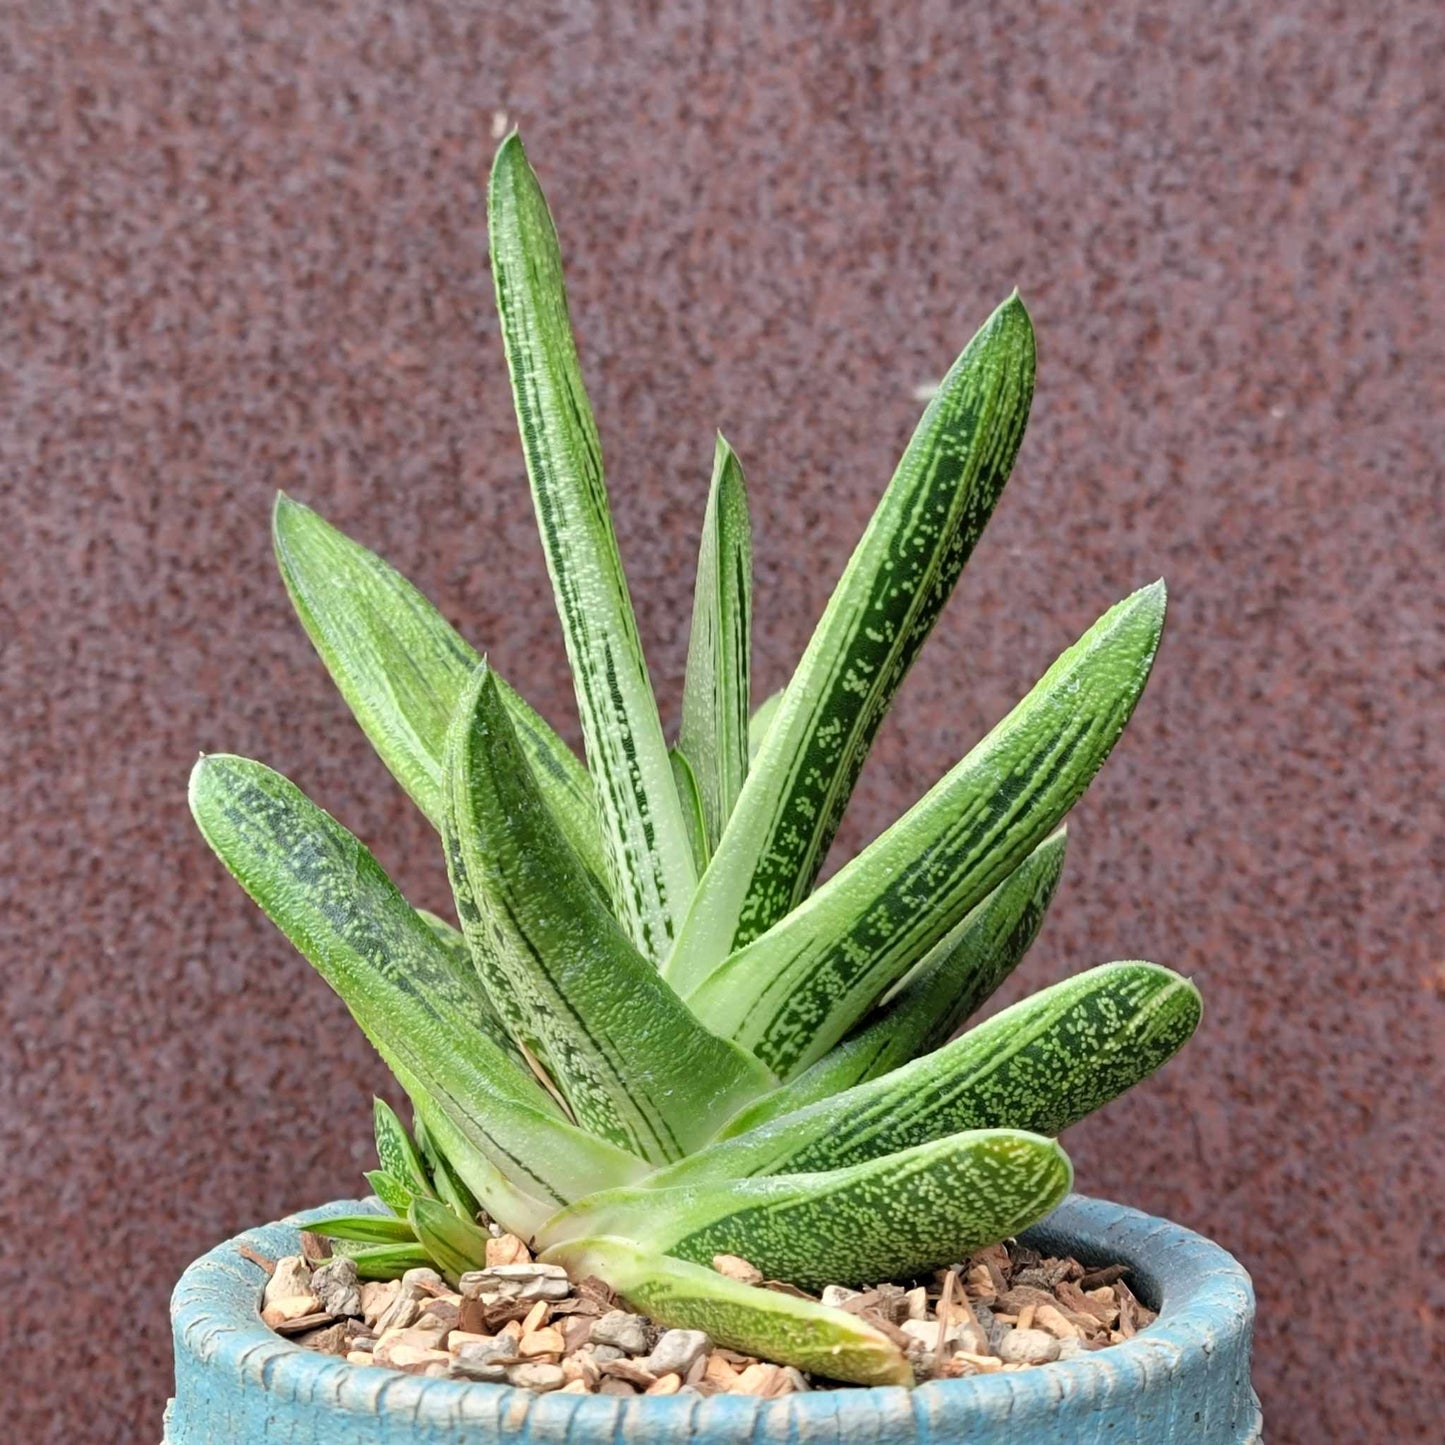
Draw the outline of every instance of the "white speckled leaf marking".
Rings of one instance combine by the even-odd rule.
[[[614,908],[636,947],[656,965],[666,956],[696,883],[696,872],[608,509],[599,441],[572,337],[556,233],[539,185],[515,133],[497,151],[488,194],[492,268],[515,406],[540,531],[570,661],[598,810]]]
[[[929,633],[1002,490],[1022,437],[1033,389],[1035,344],[1027,313],[1016,295],[1000,306],[959,358],[928,408],[832,597],[769,728],[665,970],[683,993],[695,987],[727,955],[761,935],[803,898],[817,876],[874,734],[898,686]]]
[[[1154,583],[1113,607],[1051,666],[1028,696],[906,815],[766,934],[735,954],[687,996],[689,1005],[709,1027],[746,1047],[785,1080],[824,1055],[873,1004],[1041,842],[1080,796],[1118,739],[1146,682],[1164,621],[1165,597],[1163,583]]]
[[[1034,942],[1062,872],[1066,839],[1062,828],[1043,843],[924,958],[902,988],[854,1032],[811,1067],[728,1122],[723,1136],[733,1136],[888,1072],[942,1045],[1008,976]]]
[[[551,1100],[487,1034],[458,1010],[465,991],[447,952],[360,842],[283,777],[258,763],[225,754],[201,758],[191,775],[191,809],[207,841],[246,891],[333,988],[414,1101],[420,1093],[446,1113],[457,1129],[527,1192],[561,1203],[600,1187],[637,1177],[642,1165],[624,1153],[560,1120]]]
[[[878,1077],[719,1142],[646,1181],[652,1187],[755,1175],[830,1169],[865,1161],[944,1136],[976,1129],[1015,1128],[1052,1136],[1114,1098],[1162,1066],[1191,1036],[1202,1013],[1198,992],[1190,982],[1167,969],[1145,962],[1122,962],[1097,967],[1021,1001],[942,1048]]]
[[[804,1288],[906,1277],[937,1265],[957,1261],[979,1247],[1014,1234],[1043,1216],[1066,1195],[1073,1175],[1066,1155],[1054,1141],[1010,1129],[964,1133],[843,1169],[660,1188],[623,1188],[579,1203],[551,1220],[540,1238],[544,1246],[593,1233],[646,1239],[652,1248],[703,1264],[723,1252],[751,1261],[766,1277],[786,1280]]]

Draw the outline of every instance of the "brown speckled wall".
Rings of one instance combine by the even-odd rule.
[[[484,179],[495,127],[519,121],[559,218],[625,558],[666,720],[675,724],[712,428],[722,426],[748,465],[758,526],[758,695],[783,683],[935,377],[1015,282],[1040,331],[1040,392],[1016,477],[865,773],[839,847],[854,849],[927,787],[1109,601],[1163,572],[1173,593],[1165,648],[1132,730],[1074,818],[1068,880],[1019,987],[1119,956],[1149,956],[1192,973],[1208,1001],[1201,1034],[1163,1074],[1069,1136],[1082,1187],[1168,1214],[1214,1236],[1248,1262],[1261,1296],[1257,1378],[1274,1442],[1422,1440],[1439,1430],[1445,1170],[1441,1147],[1442,490],[1442,12],[1429,1],[1122,4],[773,4],[161,3],[42,0],[0,6],[0,1259],[5,1440],[154,1442],[168,1382],[167,1291],[186,1261],[237,1228],[358,1187],[379,1066],[337,1002],[222,875],[186,815],[184,777],[199,748],[255,754],[289,774],[366,839],[418,900],[441,906],[445,884],[430,831],[367,750],[292,618],[269,557],[267,507],[281,485],[393,559],[575,740],[577,727],[515,438],[485,260]]]

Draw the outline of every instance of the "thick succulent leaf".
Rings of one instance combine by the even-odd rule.
[[[416,1145],[424,1158],[436,1197],[466,1220],[475,1219],[481,1207],[479,1202],[456,1172],[444,1153],[427,1130],[422,1116],[418,1111],[415,1126]]]
[[[356,1265],[358,1276],[364,1280],[386,1280],[402,1277],[409,1269],[429,1267],[432,1262],[428,1251],[418,1243],[377,1246],[344,1251]]]
[[[374,1131],[377,1154],[382,1170],[402,1185],[410,1195],[431,1195],[433,1191],[427,1169],[417,1148],[401,1120],[385,1101],[378,1097],[374,1101]]]
[[[594,1274],[611,1285],[628,1304],[665,1327],[703,1330],[716,1344],[830,1378],[862,1385],[912,1385],[913,1374],[899,1346],[854,1315],[776,1291],[747,1286],[694,1263],[650,1252],[629,1240],[591,1237],[560,1245],[548,1253],[548,1261],[563,1265],[575,1279]]]
[[[639,1175],[640,1161],[568,1124],[532,1078],[479,1027],[470,1026],[451,998],[454,961],[358,840],[280,775],[253,761],[222,754],[200,759],[191,776],[191,809],[209,844],[244,888],[338,994],[419,1109],[424,1100],[442,1112],[471,1147],[482,1150],[519,1190],[556,1205]]]
[[[1052,1136],[1119,1095],[1162,1066],[1189,1039],[1201,1016],[1200,996],[1192,983],[1167,969],[1144,961],[1103,965],[1033,995],[974,1028],[953,1043],[881,1077],[717,1143],[646,1181],[659,1187],[847,1166],[970,1129],[1015,1128]]]
[[[785,689],[778,689],[762,702],[753,713],[749,721],[748,742],[750,764],[756,757],[771,725],[781,705]]]
[[[1015,294],[996,311],[964,351],[931,401],[833,595],[785,694],[666,965],[667,974],[684,994],[697,985],[728,955],[766,932],[805,897],[819,871],[874,734],[898,686],[929,633],[1003,488],[1021,440],[1034,386],[1034,340],[1026,310]]]
[[[416,1196],[408,1186],[384,1170],[366,1171],[364,1175],[373,1193],[395,1214],[400,1217],[405,1217],[412,1200]]]
[[[714,1031],[737,1041],[786,1080],[824,1055],[876,1001],[951,930],[1051,832],[1085,789],[1123,730],[1147,679],[1164,621],[1165,594],[1162,582],[1142,589],[1110,610],[1052,665],[1028,696],[911,810],[769,932],[732,956],[686,997],[690,1008]]]
[[[412,584],[376,555],[350,539],[310,509],[278,493],[273,520],[273,539],[279,567],[297,614],[332,677],[383,762],[433,823],[440,826],[445,737],[455,703],[477,663],[478,656]],[[605,874],[592,785],[583,765],[550,727],[516,692],[504,686],[504,695],[541,787],[570,843],[599,881]]]
[[[418,1198],[413,1201],[409,1214],[409,1222],[416,1239],[427,1251],[438,1268],[453,1284],[464,1273],[485,1267],[488,1235],[474,1224],[458,1216],[450,1207],[433,1200]]]
[[[1069,1190],[1072,1174],[1068,1158],[1054,1141],[1013,1129],[963,1133],[843,1169],[660,1188],[622,1188],[579,1203],[550,1220],[539,1241],[545,1248],[569,1239],[600,1235],[646,1240],[651,1249],[705,1264],[721,1253],[748,1259],[768,1277],[785,1280],[806,1289],[908,1277],[932,1267],[961,1260],[971,1252],[1015,1234],[1054,1208]]]
[[[1044,842],[935,947],[902,986],[874,1015],[816,1063],[730,1120],[723,1133],[732,1136],[877,1077],[941,1046],[1011,973],[1035,939],[1057,885],[1064,861],[1066,833],[1062,828]]]
[[[693,768],[684,754],[674,745],[669,755],[696,867],[700,873],[706,868],[710,857],[710,845],[701,797]]]
[[[544,1062],[582,1127],[656,1164],[678,1159],[710,1139],[727,1117],[773,1084],[772,1077],[748,1054],[705,1030],[633,945],[618,922],[586,884],[574,855],[559,846],[556,826],[537,792],[495,684],[482,668],[455,717],[449,749],[450,816],[456,814],[456,840],[448,856],[461,919],[475,956],[500,977],[493,996],[504,989],[525,1016],[523,1042]]]
[[[570,660],[591,773],[596,781],[601,830],[614,906],[635,946],[655,965],[666,956],[696,884],[696,874],[608,508],[600,447],[570,327],[557,234],[539,185],[515,132],[497,149],[488,196],[492,266],[499,315],[537,518]]]
[[[751,576],[751,536],[745,482],[738,458],[719,434],[698,560],[678,751],[687,759],[697,784],[706,826],[708,854],[715,848],[743,784],[748,767]]]
[[[401,1243],[413,1242],[416,1236],[408,1220],[387,1215],[369,1214],[336,1215],[302,1223],[302,1228],[325,1237],[372,1244]]]

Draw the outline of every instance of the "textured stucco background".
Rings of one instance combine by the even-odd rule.
[[[758,695],[783,683],[935,377],[1015,282],[1040,331],[1040,392],[1016,477],[865,773],[840,845],[855,848],[932,783],[1106,604],[1162,571],[1173,589],[1165,648],[1132,730],[1075,816],[1067,884],[1016,989],[1113,957],[1148,956],[1191,972],[1208,1001],[1199,1037],[1163,1074],[1069,1136],[1082,1187],[1175,1216],[1239,1253],[1260,1290],[1257,1380],[1274,1442],[1438,1439],[1442,1389],[1441,858],[1442,181],[1445,18],[1432,2],[953,5],[295,3],[15,0],[0,7],[0,965],[0,1281],[6,1440],[154,1441],[168,1382],[167,1290],[186,1261],[228,1232],[357,1187],[380,1068],[336,1001],[222,875],[185,813],[184,776],[198,749],[239,750],[279,766],[363,836],[420,902],[444,904],[444,880],[429,830],[368,752],[291,616],[270,560],[266,513],[282,485],[399,564],[574,741],[576,721],[515,439],[485,261],[484,179],[499,113],[521,124],[559,219],[621,538],[665,719],[675,724],[712,428],[722,426],[748,465],[758,529]]]

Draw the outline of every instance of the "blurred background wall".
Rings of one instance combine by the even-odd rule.
[[[0,685],[0,1241],[7,1439],[154,1442],[168,1385],[167,1291],[188,1260],[238,1228],[359,1188],[380,1066],[335,1000],[222,874],[186,815],[184,781],[197,750],[234,750],[270,761],[362,835],[418,902],[446,906],[435,839],[367,749],[292,618],[269,557],[268,505],[282,486],[402,567],[574,742],[578,729],[516,442],[486,263],[483,186],[495,134],[518,122],[557,213],[624,553],[666,722],[676,725],[697,531],[716,426],[748,467],[757,523],[757,696],[784,683],[934,381],[994,304],[1018,283],[1040,333],[1039,396],[1015,478],[864,776],[838,847],[853,850],[926,789],[1109,602],[1163,572],[1173,601],[1160,664],[1129,734],[1074,817],[1066,886],[1010,997],[1111,957],[1148,956],[1193,974],[1208,1004],[1197,1041],[1160,1076],[1068,1136],[1083,1188],[1167,1214],[1220,1240],[1253,1270],[1261,1300],[1256,1376],[1273,1442],[1438,1439],[1442,1317],[1441,667],[1442,12],[1427,0],[1370,3],[942,4],[237,3],[51,2],[0,6]]]

